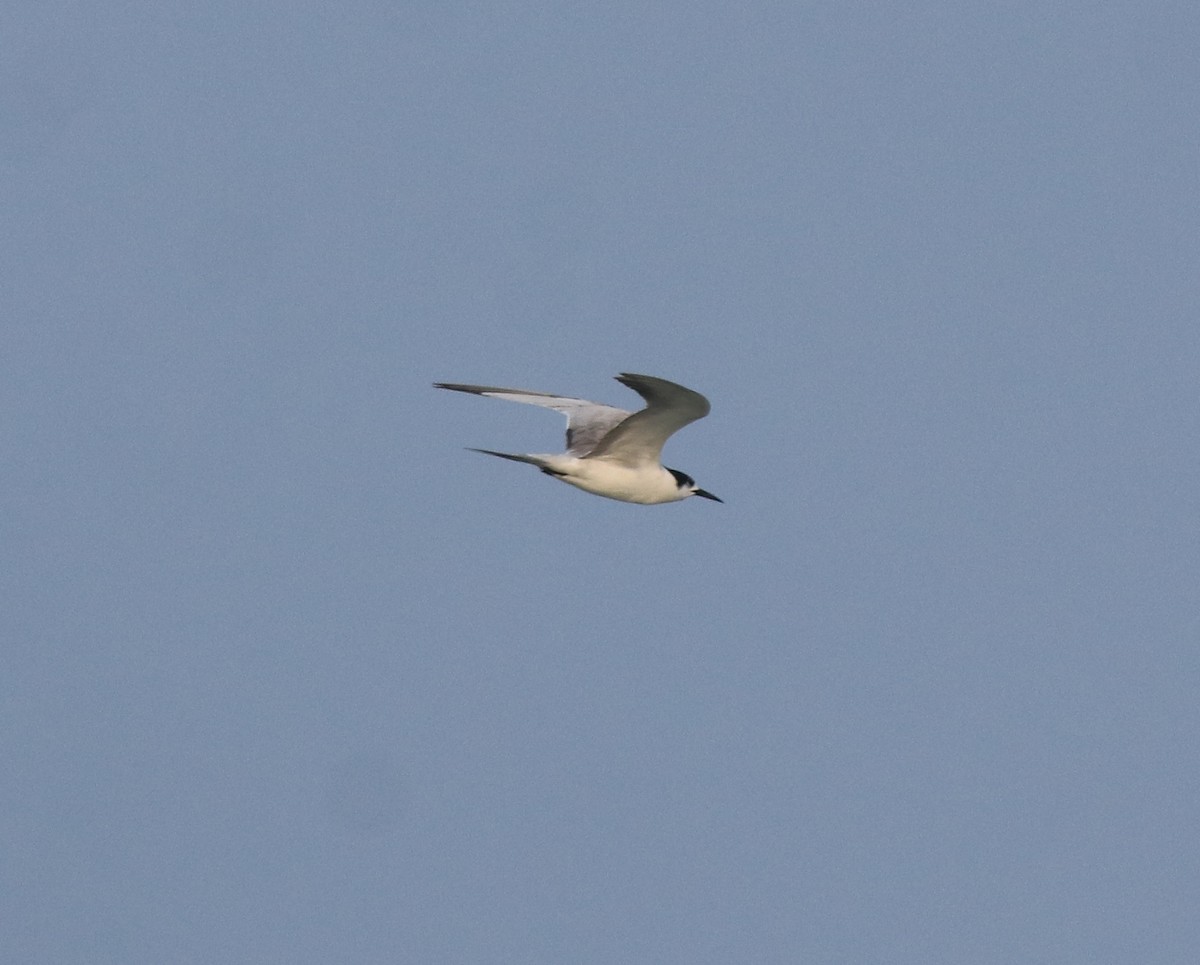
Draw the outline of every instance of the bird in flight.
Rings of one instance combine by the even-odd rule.
[[[711,406],[704,395],[664,379],[643,375],[623,373],[615,379],[642,396],[647,406],[636,413],[580,399],[527,390],[449,383],[433,383],[440,388],[545,407],[561,412],[567,417],[566,452],[562,454],[514,454],[485,449],[470,450],[537,466],[542,472],[587,492],[617,500],[640,504],[657,504],[679,501],[693,495],[723,503],[718,497],[698,487],[690,475],[661,465],[661,452],[665,441],[676,431],[708,414]]]

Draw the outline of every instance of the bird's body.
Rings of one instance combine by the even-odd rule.
[[[622,501],[647,505],[678,501],[694,495],[722,502],[696,485],[690,475],[661,466],[661,450],[667,438],[681,427],[707,415],[711,406],[701,394],[666,380],[643,375],[623,374],[616,379],[645,398],[647,406],[636,413],[579,399],[517,389],[435,382],[436,387],[542,406],[560,411],[568,417],[566,454],[513,454],[481,449],[475,451],[537,466],[543,472],[587,492]]]

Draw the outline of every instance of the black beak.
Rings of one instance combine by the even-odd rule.
[[[724,503],[720,498],[704,490],[696,488],[698,489],[693,490],[693,495],[698,496],[721,503]]]

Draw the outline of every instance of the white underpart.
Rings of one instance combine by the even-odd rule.
[[[617,500],[647,505],[678,501],[692,495],[692,490],[680,487],[675,477],[667,470],[656,463],[631,466],[605,459],[579,458],[563,455],[538,455],[539,463],[552,471],[556,478],[585,491]]]

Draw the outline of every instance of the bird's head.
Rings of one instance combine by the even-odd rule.
[[[668,472],[673,476],[679,489],[684,492],[685,496],[699,496],[711,500],[723,503],[720,498],[698,487],[692,477],[678,470],[668,468]]]

